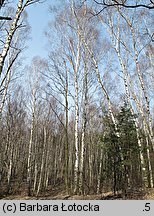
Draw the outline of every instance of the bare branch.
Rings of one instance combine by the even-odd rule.
[[[12,18],[10,17],[6,17],[0,16],[0,20],[12,20]]]
[[[133,4],[129,5],[125,3],[125,1],[120,3],[116,0],[112,0],[111,2],[106,2],[108,1],[104,0],[101,2],[96,0],[92,0],[97,4],[103,6],[109,7],[113,7],[117,6],[133,9],[142,7],[145,8],[150,9],[154,9],[154,2],[151,0],[150,1],[150,3],[148,4]]]

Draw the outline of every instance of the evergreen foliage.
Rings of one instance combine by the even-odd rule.
[[[134,120],[137,117],[134,115],[132,115],[130,109],[126,103],[121,108],[116,117],[117,123],[117,132],[114,126],[107,115],[104,120],[106,127],[106,134],[104,138],[104,145],[106,153],[105,171],[106,181],[110,180],[110,184],[112,184],[113,191],[115,192],[121,189],[122,190],[126,191],[126,189],[135,187],[140,186],[141,182],[140,180],[141,174],[139,171],[140,170],[139,149],[137,141],[137,135]]]

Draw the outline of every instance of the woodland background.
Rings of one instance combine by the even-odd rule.
[[[98,1],[94,0],[78,1],[73,0],[59,1],[59,7],[51,4],[48,12],[52,17],[44,33],[47,42],[48,56],[43,59],[40,52],[33,60],[30,65],[26,65],[24,58],[24,53],[27,43],[31,46],[29,38],[30,32],[30,26],[28,22],[28,9],[32,4],[43,3],[39,0],[20,0],[11,2],[7,1],[0,1],[0,130],[0,197],[3,198],[20,196],[32,198],[47,197],[70,198],[76,194],[76,199],[85,198],[99,199],[112,198],[129,199],[133,198],[137,199],[146,198],[146,192],[153,194],[154,182],[154,59],[154,18],[154,1],[144,1],[114,0]],[[153,200],[153,195],[149,198]]]

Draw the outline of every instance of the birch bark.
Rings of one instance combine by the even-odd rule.
[[[88,74],[86,62],[85,63],[84,73],[83,94],[83,115],[82,122],[83,120],[82,126],[81,143],[80,161],[79,174],[79,192],[80,194],[84,194],[84,186],[83,175],[84,169],[83,171],[84,163],[85,146],[85,135],[86,131],[87,117],[87,104],[88,100],[87,96],[88,92]]]

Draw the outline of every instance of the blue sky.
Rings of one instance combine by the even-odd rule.
[[[57,0],[46,0],[44,3],[32,5],[28,7],[27,8],[28,17],[28,21],[31,27],[31,31],[30,35],[31,39],[27,42],[28,49],[24,52],[24,56],[26,56],[26,62],[29,63],[30,63],[32,58],[35,56],[45,57],[47,56],[47,52],[46,48],[47,44],[47,40],[44,34],[45,29],[47,26],[50,19],[51,21],[52,17],[51,13],[49,13],[49,5],[56,5]]]

